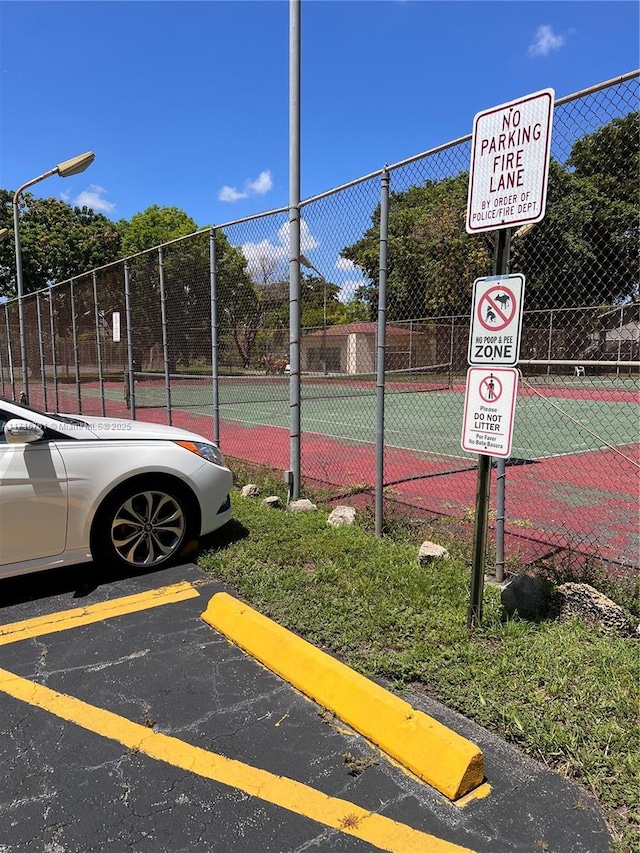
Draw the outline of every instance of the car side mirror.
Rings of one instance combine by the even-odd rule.
[[[42,438],[44,434],[43,428],[33,422],[17,419],[11,419],[5,424],[4,433],[7,443],[12,444],[17,444],[30,443],[38,440]]]

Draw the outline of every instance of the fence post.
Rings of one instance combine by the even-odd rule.
[[[97,276],[95,270],[92,274],[92,280],[94,304],[94,315],[96,339],[96,347],[99,388],[101,407],[101,416],[106,416],[104,384],[102,353],[101,331],[100,314],[98,305],[97,282]]]
[[[43,407],[45,411],[48,409],[47,402],[46,375],[44,352],[44,346],[42,330],[41,311],[41,303],[40,290],[36,294],[37,327],[38,333],[39,356],[43,395]]]
[[[0,343],[0,376],[2,391],[2,396],[6,396],[5,384],[4,361],[2,350],[2,346]]]
[[[71,308],[72,330],[73,351],[74,363],[74,371],[76,388],[77,406],[78,414],[82,413],[79,357],[78,348],[77,323],[77,319],[75,299],[75,288],[73,278],[70,281],[70,298]]]
[[[15,402],[16,389],[15,386],[15,378],[11,340],[10,325],[8,307],[8,303],[5,302],[5,322],[7,338],[7,349],[8,359],[9,375],[12,392],[12,397]]]
[[[53,303],[53,290],[49,288],[49,303],[50,325],[52,360],[52,366],[54,389],[55,411],[59,413],[59,397],[58,374],[57,362],[56,343],[56,336],[55,321]]]
[[[381,177],[380,236],[379,241],[379,276],[378,299],[377,349],[376,370],[376,474],[375,497],[375,535],[381,538],[383,527],[384,505],[384,438],[385,386],[386,317],[387,303],[387,262],[389,195],[390,180],[388,170],[384,167]]]
[[[127,343],[127,378],[129,397],[130,419],[135,420],[135,380],[133,350],[133,337],[129,266],[128,261],[125,261],[124,266],[125,313],[127,329],[126,333]]]
[[[290,374],[290,468],[286,474],[289,496],[294,499],[299,498],[301,485],[301,435],[300,363],[300,151],[300,0],[290,0],[289,7],[289,317],[290,335],[289,352]]]
[[[211,341],[212,390],[213,438],[215,444],[220,446],[220,423],[219,400],[218,345],[217,298],[216,240],[216,232],[213,225],[210,230],[209,242],[210,256],[210,307]]]
[[[548,340],[547,355],[547,360],[550,361],[552,357],[553,347],[553,330],[554,312],[552,308],[550,311],[550,320]],[[547,364],[546,374],[547,378],[547,384],[549,384],[550,372],[550,364]]]
[[[167,314],[163,248],[161,245],[158,249],[158,259],[161,313],[161,328],[163,355],[163,362],[165,383],[166,403],[168,424],[172,425],[172,409],[171,392],[170,369],[168,339],[168,331]]]

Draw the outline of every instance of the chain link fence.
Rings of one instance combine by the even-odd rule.
[[[323,487],[332,499],[381,496],[449,528],[471,531],[477,457],[460,449],[473,280],[491,274],[495,234],[467,235],[465,225],[471,141],[469,136],[303,202],[300,207],[300,298],[291,305],[288,210],[278,210],[205,230],[24,297],[26,366],[21,364],[18,301],[5,302],[0,313],[0,382],[3,395],[51,410],[108,416],[125,416],[180,425],[213,437],[228,456],[287,471],[290,466],[290,409],[297,376],[290,377],[291,309],[301,311],[299,398],[301,402],[300,470],[305,483]],[[638,74],[632,74],[556,102],[546,217],[511,234],[510,270],[526,276],[518,403],[512,453],[505,472],[507,554],[533,560],[575,554],[638,568],[638,404],[640,345],[638,242]],[[388,229],[381,234],[381,178],[389,180]],[[379,305],[381,244],[386,250],[386,306]],[[379,337],[381,310],[385,336]]]

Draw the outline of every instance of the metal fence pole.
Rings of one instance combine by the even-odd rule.
[[[216,246],[216,233],[213,226],[210,231],[209,243],[210,255],[210,308],[211,342],[212,390],[213,436],[214,443],[220,446],[220,422],[219,399],[218,351],[217,291]]]
[[[79,358],[78,347],[77,320],[75,297],[75,292],[74,279],[70,280],[70,294],[71,310],[74,369],[76,389],[77,405],[77,410],[80,415],[82,411]]]
[[[96,350],[101,410],[102,417],[106,415],[102,352],[102,341],[100,315],[98,303],[97,284],[97,276],[95,270],[92,275],[93,294],[94,302],[94,315],[96,339]]]
[[[386,339],[387,283],[387,256],[388,238],[389,192],[390,179],[388,170],[384,168],[381,178],[379,257],[378,319],[377,332],[376,387],[376,474],[375,497],[375,535],[381,538],[383,529],[384,503],[384,425],[385,403],[385,361]]]
[[[547,359],[551,361],[553,349],[553,331],[554,313],[552,309],[550,312],[550,319],[548,339],[547,355]],[[549,382],[551,366],[547,365],[546,375],[547,377],[547,383]]]
[[[620,310],[619,335],[617,351],[617,361],[620,362],[621,360],[622,338],[622,334],[624,313],[624,307],[621,307]],[[618,366],[616,370],[616,383],[618,383],[620,378],[620,367]]]
[[[125,260],[124,267],[125,312],[127,329],[126,332],[127,354],[127,378],[129,394],[130,419],[135,420],[135,380],[134,369],[133,346],[132,314],[131,305],[130,282],[129,264]]]
[[[46,411],[48,407],[47,402],[46,373],[45,364],[43,335],[42,331],[41,310],[41,300],[40,293],[39,290],[36,294],[37,325],[38,335],[39,357],[43,396],[43,407]]]
[[[12,392],[12,397],[14,401],[16,396],[15,379],[12,350],[9,317],[8,306],[5,302],[5,322],[7,338],[7,348],[8,360],[9,376]]]
[[[58,373],[56,347],[56,336],[55,321],[53,303],[53,290],[49,289],[49,304],[50,324],[52,363],[52,369],[54,389],[55,411],[59,412],[59,394]]]
[[[289,352],[290,374],[289,390],[290,404],[290,468],[286,475],[290,497],[296,499],[300,497],[301,479],[301,434],[300,364],[300,149],[300,0],[290,0],[289,55],[289,317],[290,333]]]
[[[0,344],[0,376],[2,391],[2,396],[6,396],[5,384],[4,361],[2,351],[2,347]]]
[[[164,272],[164,258],[162,246],[158,248],[159,277],[161,312],[161,326],[163,357],[167,414],[168,424],[172,425],[172,412],[171,389],[168,337],[167,307],[166,302],[166,292]]]

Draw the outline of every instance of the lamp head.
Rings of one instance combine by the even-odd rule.
[[[57,166],[57,172],[61,178],[68,177],[85,171],[93,162],[95,158],[95,154],[92,152],[86,152],[86,153],[65,161]]]

